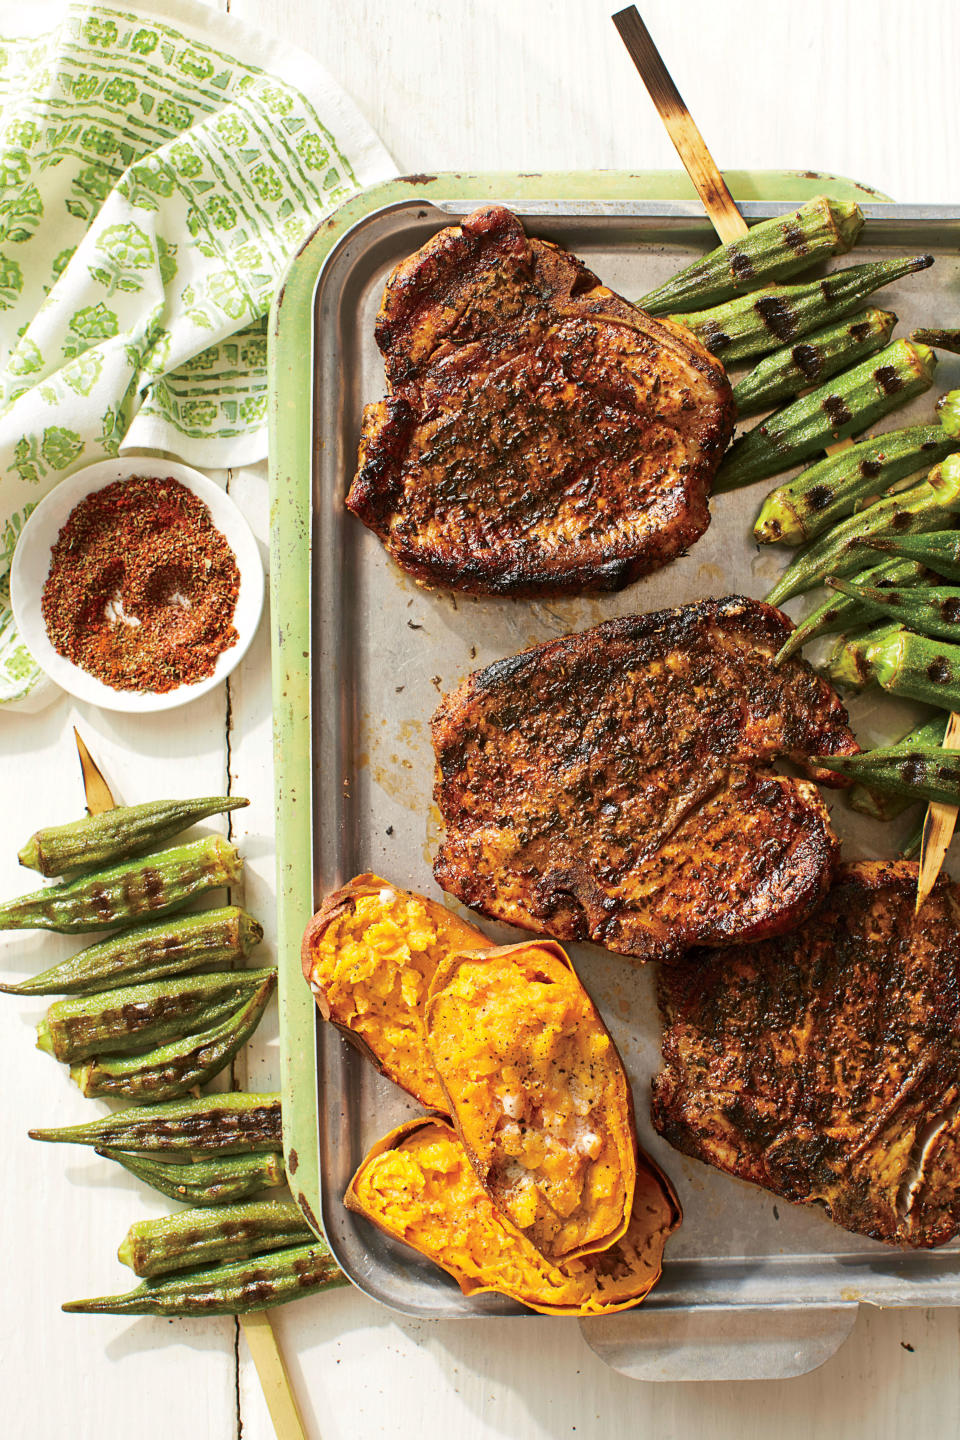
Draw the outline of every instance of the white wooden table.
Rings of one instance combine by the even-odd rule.
[[[311,1436],[317,1440],[575,1437],[588,1440],[631,1434],[747,1440],[776,1431],[778,1440],[955,1435],[960,1417],[957,1311],[864,1312],[845,1348],[820,1370],[797,1380],[770,1384],[642,1385],[608,1371],[583,1344],[576,1323],[542,1319],[440,1323],[404,1320],[349,1289],[273,1312]],[[139,1440],[267,1440],[273,1432],[245,1346],[233,1321],[172,1322],[64,1316],[62,1299],[129,1287],[129,1273],[111,1258],[130,1221],[171,1207],[90,1151],[32,1144],[27,1126],[89,1118],[89,1108],[57,1065],[31,1048],[40,1003],[8,1000],[0,1008],[0,1083],[4,1198],[0,1222],[0,1434],[13,1440],[116,1439],[132,1434]],[[609,21],[610,0],[220,0],[235,17],[279,31],[320,58],[358,102],[404,169],[674,168],[676,159]],[[860,178],[905,201],[960,201],[956,75],[960,12],[951,0],[908,6],[896,0],[811,0],[789,6],[762,0],[643,0],[642,12],[722,167],[823,169]],[[37,824],[75,817],[83,803],[69,726],[78,722],[120,799],[215,792],[226,778],[253,803],[234,820],[247,860],[246,903],[267,925],[262,964],[270,958],[273,880],[268,623],[229,688],[156,721],[113,716],[63,700],[38,716],[0,716],[4,844],[0,849],[0,895],[23,889],[14,846]],[[29,936],[3,944],[3,971],[25,973],[58,959],[56,939]],[[278,1079],[276,1029],[268,1018],[249,1053],[246,1084],[273,1089]],[[267,551],[265,466],[229,478]]]

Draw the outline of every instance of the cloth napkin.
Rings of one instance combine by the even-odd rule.
[[[70,472],[129,448],[162,448],[198,466],[218,468],[249,463],[266,455],[266,313],[288,259],[319,220],[355,190],[396,173],[389,156],[354,106],[320,66],[304,54],[190,0],[166,0],[162,18],[132,6],[4,4],[0,1],[0,704],[22,701],[35,691],[40,673],[15,631],[9,605],[9,568],[18,536],[36,501]]]

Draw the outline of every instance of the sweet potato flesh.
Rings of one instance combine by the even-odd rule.
[[[609,1250],[555,1266],[504,1222],[482,1187],[454,1130],[442,1121],[427,1120],[415,1123],[398,1141],[364,1160],[347,1194],[347,1205],[452,1274],[466,1295],[494,1289],[544,1313],[599,1314],[639,1303],[659,1277],[664,1243],[681,1216],[668,1184],[653,1167],[641,1166],[632,1219],[624,1236]]]
[[[625,1228],[631,1209],[636,1169],[632,1107],[621,1058],[587,994],[558,946],[534,943],[452,957],[436,975],[427,1008],[427,1041],[460,1135],[492,1200],[546,1257],[557,1259],[611,1244]]]

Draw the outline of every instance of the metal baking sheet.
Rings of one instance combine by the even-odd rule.
[[[496,1296],[465,1299],[449,1278],[344,1209],[340,1197],[369,1145],[418,1109],[316,1017],[294,953],[300,928],[324,894],[362,870],[374,870],[400,885],[439,897],[430,869],[438,835],[428,721],[441,692],[456,686],[469,671],[541,641],[617,616],[732,593],[761,597],[784,566],[786,551],[756,548],[748,536],[765,484],[714,500],[711,528],[686,557],[616,595],[542,601],[481,599],[424,591],[398,570],[375,537],[346,512],[342,500],[354,470],[362,406],[384,394],[383,364],[372,339],[374,318],[388,272],[443,225],[491,197],[490,187],[465,185],[445,198],[441,176],[339,224],[295,297],[285,296],[274,322],[278,356],[296,344],[284,304],[308,313],[310,330],[300,351],[300,388],[311,400],[307,416],[279,375],[274,377],[274,605],[280,844],[282,1024],[285,1128],[292,1185],[308,1214],[323,1225],[340,1265],[366,1293],[405,1313],[435,1317],[529,1313]],[[660,1060],[653,971],[586,944],[567,948],[621,1050],[634,1088],[640,1142],[671,1176],[681,1196],[685,1222],[669,1243],[662,1282],[640,1310],[582,1323],[589,1342],[617,1368],[649,1378],[796,1374],[830,1354],[852,1324],[858,1302],[926,1306],[960,1304],[960,1251],[956,1244],[932,1253],[902,1253],[840,1230],[816,1208],[797,1207],[680,1155],[651,1130],[648,1086]],[[587,183],[575,197],[525,196],[520,178],[498,194],[533,232],[571,249],[614,290],[637,297],[716,241],[696,202],[642,202],[617,193],[591,198]],[[869,204],[856,262],[929,250],[936,266],[890,286],[871,300],[899,314],[898,336],[918,325],[955,324],[960,313],[960,209]],[[892,854],[911,822],[884,826],[856,816],[826,791],[847,858]],[[894,738],[911,722],[912,707],[870,694],[849,703],[853,727],[864,745]],[[942,355],[934,391],[896,412],[880,430],[930,418],[934,395],[960,384],[960,357]],[[748,220],[780,213],[788,203],[753,202],[742,206]],[[481,920],[488,933],[505,942],[519,933]],[[693,1315],[710,1333],[690,1339]],[[796,615],[809,607],[803,597],[785,607]],[[843,198],[856,187],[831,186]]]

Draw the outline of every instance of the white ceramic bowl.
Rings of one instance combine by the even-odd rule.
[[[226,492],[196,470],[177,462],[155,457],[128,456],[88,466],[59,483],[37,506],[28,519],[15,550],[10,577],[12,607],[18,631],[40,667],[60,687],[77,698],[110,710],[143,713],[172,709],[202,696],[225,680],[246,653],[257,627],[263,606],[264,578],[258,546],[240,510]],[[49,639],[41,612],[42,591],[49,572],[51,550],[71,512],[81,500],[109,484],[136,476],[175,479],[205,503],[214,525],[230,545],[240,572],[240,588],[233,622],[238,634],[237,642],[219,655],[213,674],[195,683],[182,685],[164,693],[121,690],[107,685],[56,652]]]

